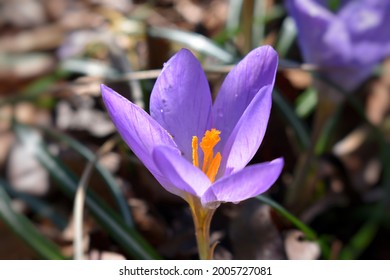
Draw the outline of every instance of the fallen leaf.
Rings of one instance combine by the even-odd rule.
[[[320,247],[318,243],[313,241],[305,240],[305,236],[303,232],[293,229],[295,230],[290,230],[286,233],[284,243],[285,248],[288,259],[293,260],[314,260],[319,258],[321,253]]]
[[[45,195],[49,188],[49,175],[46,169],[42,167],[38,160],[36,158],[31,150],[32,148],[27,144],[16,141],[12,147],[9,156],[7,167],[7,176],[11,186],[17,191],[39,196]],[[37,138],[41,138],[40,134],[36,133]]]

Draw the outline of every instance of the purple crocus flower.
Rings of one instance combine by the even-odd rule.
[[[298,31],[298,40],[305,61],[317,65],[324,70],[323,75],[347,91],[352,91],[368,77],[378,63],[390,54],[390,0],[339,0],[340,6],[334,13],[328,6],[332,1],[328,0],[286,0],[287,7],[290,14],[295,20]]]
[[[269,162],[254,165],[244,168],[252,158],[260,146],[265,133],[271,109],[272,93],[278,61],[276,52],[269,46],[254,49],[228,74],[213,105],[208,82],[200,64],[190,51],[182,49],[167,62],[158,78],[151,94],[150,103],[150,115],[137,106],[106,86],[101,87],[104,102],[112,119],[123,139],[137,156],[166,190],[185,199],[190,203],[195,197],[204,209],[214,209],[222,202],[231,202],[236,203],[263,193],[277,180],[283,167],[283,159],[279,158]]]

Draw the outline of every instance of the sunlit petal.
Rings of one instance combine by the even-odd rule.
[[[231,202],[236,203],[258,195],[268,190],[275,182],[279,176],[283,168],[284,162],[281,157],[270,162],[253,165],[247,167],[238,172],[219,180],[208,189],[202,197],[201,201],[204,207],[212,206],[220,202]]]
[[[110,88],[104,85],[101,85],[102,97],[111,118],[121,136],[134,153],[152,173],[159,173],[154,164],[152,157],[152,150],[158,145],[165,145],[175,148],[176,144],[165,130],[152,118],[143,110],[136,105],[126,99]]]
[[[200,139],[209,125],[211,114],[211,95],[208,82],[204,72],[199,62],[189,50],[182,49],[165,64],[163,69],[157,80],[152,92],[150,102],[150,106],[151,116],[163,127],[169,132],[182,152],[184,157],[191,160],[191,144],[192,136],[198,136]]]
[[[163,186],[169,191],[183,197],[183,193],[188,193],[198,197],[202,195],[211,184],[210,180],[207,177],[200,169],[194,166],[174,149],[164,146],[158,146],[153,153],[153,158],[156,165],[159,169],[161,173],[170,183],[168,186]]]
[[[222,131],[221,136],[221,141],[219,144],[222,150],[234,128],[240,119],[242,115],[253,99],[261,90],[264,86],[273,86],[278,62],[278,58],[277,54],[273,48],[268,46],[264,46],[256,49],[250,52],[228,75],[223,83],[213,106],[213,127]]]

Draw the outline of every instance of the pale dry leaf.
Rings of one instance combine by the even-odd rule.
[[[0,131],[6,131],[10,129],[12,124],[10,123],[12,122],[13,106],[11,105],[5,105],[0,107]]]
[[[218,32],[223,28],[228,16],[229,5],[228,1],[211,1],[208,4],[207,8],[204,8],[203,11],[204,14],[202,23],[207,29],[211,31],[211,33]]]
[[[2,36],[0,39],[0,52],[9,53],[17,53],[38,51],[45,50],[50,50],[58,47],[62,43],[64,35],[64,30],[60,26],[56,25],[45,25],[45,26],[34,28],[36,29],[23,31],[16,34]]]
[[[121,162],[121,158],[119,154],[112,152],[105,154],[99,158],[99,163],[109,171],[111,172],[109,173],[113,173],[117,172],[120,166]]]
[[[32,150],[34,148],[25,143],[15,142],[11,149],[9,156],[7,167],[7,176],[11,186],[17,191],[39,196],[45,195],[49,188],[49,175],[46,169],[41,166],[41,165],[34,155]],[[36,132],[38,138],[42,137]]]
[[[45,9],[49,18],[53,20],[57,20],[61,17],[62,17],[66,10],[69,4],[69,1],[67,0],[44,0]]]
[[[44,23],[46,20],[44,8],[41,1],[35,0],[16,0],[10,1],[2,0],[0,3],[1,8],[0,11],[0,25],[7,24],[19,27],[26,28],[26,27],[30,28]]]
[[[377,158],[373,158],[369,160],[368,160],[366,164],[366,167],[363,173],[363,176],[365,180],[368,184],[373,185],[378,181],[381,175],[382,170],[382,166],[381,161]]]
[[[69,9],[62,17],[59,21],[59,25],[60,25],[62,29],[68,31],[84,29],[96,28],[100,28],[105,25],[105,17],[99,13],[93,13],[86,9]]]
[[[43,53],[16,54],[11,54],[0,54],[0,79],[7,79],[11,76],[15,78],[26,79],[35,77],[46,74],[54,69],[55,64],[55,60],[51,55]]]
[[[107,136],[115,131],[115,128],[111,121],[105,112],[92,108],[92,105],[85,103],[80,102],[77,108],[73,109],[69,103],[65,101],[61,101],[57,103],[57,118],[56,122],[58,127],[62,130],[84,130],[89,132],[93,135],[99,137]],[[89,96],[81,96],[85,97],[89,98]]]
[[[373,124],[378,125],[382,123],[385,117],[389,113],[390,105],[390,91],[389,87],[385,83],[380,81],[375,81],[372,85],[370,92],[368,95],[366,103],[366,116]]]
[[[124,0],[90,0],[91,3],[101,5],[105,7],[105,8],[114,9],[125,14],[129,13],[133,5],[132,6],[132,1]]]
[[[295,88],[302,88],[302,89],[306,88],[310,86],[312,82],[312,79],[309,73],[306,71],[295,69],[283,70],[283,72],[287,78]]]
[[[95,97],[97,97],[101,95],[100,88],[100,84],[104,83],[103,82],[102,78],[98,77],[84,76],[77,79],[70,85],[68,90],[72,92],[72,94],[81,95],[87,95]]]
[[[305,236],[303,232],[293,229],[295,230],[290,230],[286,233],[284,243],[285,248],[288,259],[293,260],[314,260],[319,258],[321,253],[320,247],[318,243],[313,241],[305,240]]]
[[[378,158],[379,146],[372,138],[372,129],[365,125],[361,125],[354,130],[343,139],[334,145],[333,153],[338,156],[346,170],[348,178],[355,191],[364,191],[374,186],[380,178],[382,170],[382,167]]]
[[[24,124],[35,125],[49,125],[51,121],[51,117],[49,112],[46,110],[37,108],[34,104],[26,102],[19,102],[15,107],[15,117],[17,121]]]
[[[198,24],[202,20],[204,13],[204,12],[200,6],[193,2],[189,0],[182,0],[177,2],[175,6],[175,7],[179,14],[185,18],[185,20],[192,24]]]
[[[357,128],[351,132],[345,137],[335,144],[333,148],[333,153],[338,156],[342,156],[353,153],[354,152],[362,146],[367,139],[371,133],[371,128],[366,125],[362,125]]]

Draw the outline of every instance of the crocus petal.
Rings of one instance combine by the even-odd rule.
[[[278,58],[277,54],[273,48],[269,46],[264,46],[256,49],[250,52],[228,75],[223,83],[213,106],[213,122],[212,126],[222,131],[221,136],[221,142],[218,144],[221,151],[222,150],[229,136],[244,112],[253,99],[261,90],[264,86],[273,86],[278,62]]]
[[[284,164],[284,161],[281,157],[270,162],[263,163],[249,166],[242,170],[227,177],[225,177],[215,182],[204,194],[201,198],[202,205],[209,208],[222,202],[230,202],[237,203],[246,199],[254,197],[266,191],[275,183],[281,172]]]
[[[158,145],[165,145],[174,148],[177,146],[167,132],[153,119],[143,110],[120,95],[110,88],[104,85],[101,85],[102,97],[110,116],[118,131],[124,140],[137,157],[140,159],[153,175],[159,176],[159,172],[152,159],[152,150]]]
[[[201,139],[210,122],[212,100],[208,82],[204,72],[199,62],[189,50],[182,49],[166,63],[160,75],[157,80],[152,92],[150,102],[150,109],[151,115],[163,127],[171,134],[179,148],[187,159],[191,161],[192,153],[191,143],[193,135]]]
[[[366,1],[352,1],[341,10],[338,17],[344,22],[350,34],[353,45],[353,55],[355,60],[361,64],[368,64],[376,63],[382,60],[385,56],[390,54],[390,37],[388,29],[383,27],[390,23],[390,1],[382,1],[374,0]]]
[[[170,184],[162,186],[170,192],[185,198],[185,193],[189,193],[195,196],[201,196],[211,184],[211,183],[207,176],[198,168],[193,165],[186,159],[176,152],[177,150],[164,146],[159,146],[153,152],[153,158],[156,165],[162,174]]]
[[[222,161],[220,174],[228,175],[245,167],[252,158],[258,149],[262,141],[265,134],[270,114],[272,103],[272,93],[273,87],[270,85],[262,88],[255,97],[246,109],[227,141],[222,153]]]
[[[317,64],[321,66],[328,65],[338,65],[350,61],[351,53],[351,46],[348,33],[342,21],[334,14],[325,7],[313,0],[287,0],[286,5],[290,14],[294,19],[298,30],[298,42],[302,51],[303,56],[306,62]]]
[[[336,13],[329,11],[329,1],[319,0],[287,0],[286,2],[289,13],[294,19],[298,28],[298,40],[305,62],[317,64],[323,71],[321,75],[350,93],[359,86],[365,79],[369,77],[377,63],[390,54],[390,39],[388,31],[385,27],[390,23],[390,2],[381,0],[361,0],[357,1],[343,0]]]

